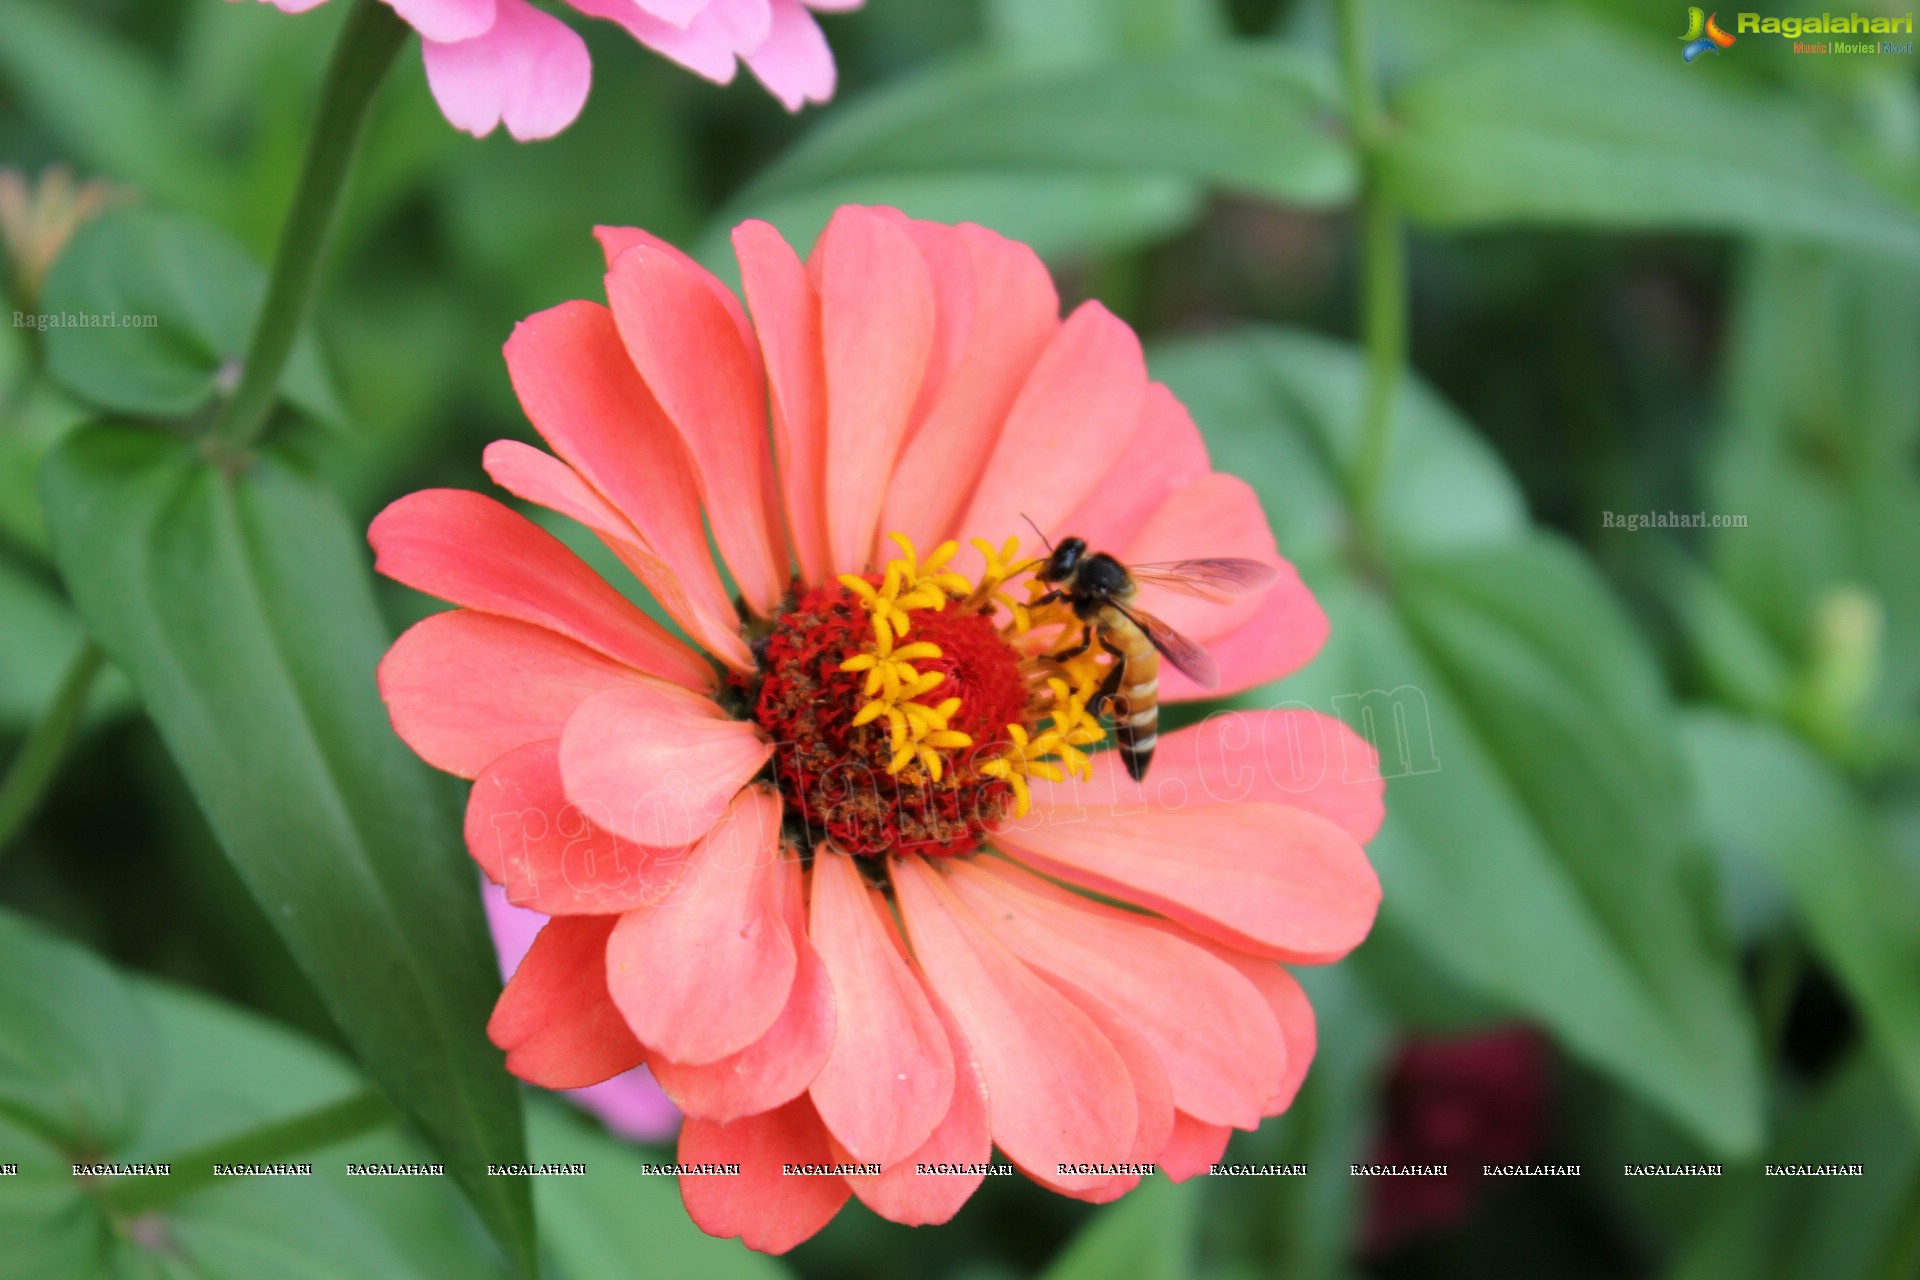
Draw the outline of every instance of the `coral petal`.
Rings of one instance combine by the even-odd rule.
[[[550,915],[615,914],[664,900],[673,891],[685,867],[684,851],[644,848],[618,838],[591,820],[594,815],[568,800],[562,788],[556,741],[528,743],[494,760],[477,779],[469,797],[465,828],[467,845],[490,879],[506,888],[509,902]]]
[[[1259,994],[1244,978],[1203,951],[1148,927],[1142,917],[1078,898],[999,859],[978,859],[953,866],[949,879],[957,896],[981,918],[994,921],[995,935],[1029,965],[1049,977],[1075,985],[1143,1035],[1167,1070],[1174,1104],[1213,1123],[1253,1128],[1284,1069],[1285,1041]]]
[[[641,672],[698,690],[714,686],[713,669],[693,650],[674,639],[551,535],[495,500],[467,491],[438,489],[415,492],[396,500],[377,516],[369,531],[378,571],[416,589],[466,607],[539,625],[582,643]]]
[[[460,608],[429,616],[401,635],[379,664],[378,684],[396,732],[427,764],[462,777],[475,778],[492,760],[526,743],[557,737],[567,718],[589,695],[638,680],[632,669],[548,629],[513,619]]]
[[[656,1059],[653,1073],[660,1086],[686,1114],[722,1123],[773,1109],[805,1092],[827,1060],[836,1040],[836,1003],[834,989],[815,949],[806,936],[798,862],[784,862],[789,927],[798,953],[792,991],[784,1010],[762,1037],[737,1053],[711,1063],[694,1065]]]
[[[1221,712],[1200,723],[1161,736],[1148,779],[1135,782],[1112,752],[1093,756],[1091,780],[1054,783],[1036,779],[1032,785],[1032,807],[1051,825],[1076,822],[1088,816],[1119,817],[1151,807],[1170,811],[1205,805],[1251,801],[1294,806],[1315,812],[1339,824],[1361,844],[1373,838],[1384,816],[1384,786],[1373,747],[1339,720],[1304,709]]]
[[[945,1033],[921,983],[888,936],[884,902],[876,901],[847,856],[817,856],[813,872],[811,934],[830,973],[841,1011],[839,1031],[828,1061],[810,1087],[816,1106],[836,1141],[858,1161],[890,1166],[923,1145],[952,1106],[955,1068]]]
[[[1229,1126],[1204,1123],[1184,1113],[1177,1113],[1172,1133],[1159,1158],[1162,1173],[1172,1181],[1179,1182],[1210,1171],[1224,1153],[1232,1132]]]
[[[814,1235],[831,1220],[851,1194],[846,1180],[831,1176],[789,1176],[782,1172],[787,1165],[832,1163],[827,1132],[805,1095],[780,1108],[724,1124],[690,1117],[682,1127],[677,1160],[684,1165],[739,1163],[739,1176],[681,1176],[682,1199],[693,1222],[711,1236],[740,1239],[747,1247],[769,1254],[782,1254]]]
[[[1257,494],[1240,478],[1215,471],[1175,490],[1152,514],[1125,547],[1120,559],[1133,565],[1209,557],[1248,558],[1280,569],[1283,565]],[[1150,583],[1140,586],[1138,604],[1190,638],[1202,642],[1228,634],[1252,618],[1265,594],[1289,583],[1304,593],[1296,575],[1286,574],[1280,583],[1224,603],[1183,595]]]
[[[824,479],[830,553],[835,571],[858,572],[867,569],[887,489],[923,378],[933,338],[934,302],[929,271],[910,235],[894,221],[868,209],[848,205],[837,211],[817,244],[811,266],[820,296],[830,467]]]
[[[1026,520],[1051,532],[1087,498],[1113,462],[1122,456],[1139,420],[1147,384],[1145,366],[1138,338],[1129,327],[1096,302],[1087,302],[1074,311],[1044,350],[1014,404],[960,527],[997,545],[1011,534],[1031,535]]]
[[[657,684],[633,684],[594,695],[580,705],[561,734],[559,759],[568,797],[597,823],[627,840],[663,848],[689,844],[707,831],[771,754],[772,747],[752,724],[727,718],[710,700]]]
[[[573,1088],[596,1084],[641,1064],[645,1053],[609,997],[605,981],[604,954],[616,919],[608,915],[553,919],[544,926],[503,991],[487,1026],[490,1039],[507,1052],[507,1069],[517,1076],[545,1088]]]
[[[1179,489],[1212,473],[1203,438],[1185,407],[1164,384],[1151,383],[1144,395],[1139,422],[1124,451],[1078,508],[1059,525],[1061,531],[1083,537],[1090,547],[1116,552],[1126,547],[1158,508]],[[1208,550],[1202,554],[1222,555],[1220,550]]]
[[[914,951],[936,995],[952,1014],[977,1056],[988,1087],[993,1140],[1021,1169],[1057,1188],[1072,1191],[1093,1189],[1111,1180],[1103,1175],[1058,1174],[1059,1164],[1123,1161],[1133,1148],[1138,1129],[1134,1079],[1124,1057],[1094,1021],[1009,952],[953,894],[943,875],[919,857],[906,857],[892,862],[898,903]]]
[[[788,589],[785,531],[768,518],[777,510],[771,450],[766,429],[763,383],[757,348],[750,346],[736,304],[730,308],[721,298],[711,275],[676,251],[668,252],[653,244],[639,244],[618,255],[606,274],[606,289],[618,332],[639,372],[687,446],[715,541],[748,606],[760,616],[770,614]]]
[[[1135,1140],[1125,1160],[1134,1165],[1151,1165],[1159,1156],[1171,1134],[1175,1117],[1171,1087],[1164,1065],[1141,1032],[1106,1005],[1075,985],[1050,977],[1046,980],[1094,1023],[1124,1060],[1131,1080],[1138,1119]],[[1116,1175],[1092,1187],[1058,1186],[1058,1175],[1050,1177],[1029,1168],[1029,1175],[1071,1197],[1094,1203],[1110,1203],[1139,1185],[1141,1174]]]
[[[621,915],[606,952],[607,980],[614,999],[637,1037],[658,1057],[686,1063],[711,1063],[741,1051],[765,1035],[789,1004],[799,958],[782,899],[790,868],[777,842],[781,803],[774,794],[757,788],[741,792],[722,821],[690,851],[678,891],[664,903]]]
[[[996,836],[999,847],[1041,871],[1160,912],[1204,934],[1250,952],[1299,963],[1328,963],[1347,953],[1367,935],[1381,897],[1378,880],[1356,840],[1337,824],[1303,809],[1252,801],[1058,823],[1030,821]]]

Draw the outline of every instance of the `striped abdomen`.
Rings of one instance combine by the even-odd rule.
[[[1130,775],[1136,780],[1144,779],[1157,742],[1160,656],[1141,627],[1115,609],[1108,608],[1099,622],[1109,646],[1120,651],[1115,661],[1122,665],[1111,710],[1118,747]]]

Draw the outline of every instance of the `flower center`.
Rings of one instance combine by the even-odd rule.
[[[896,534],[902,553],[879,575],[844,575],[801,596],[766,635],[751,713],[775,744],[774,770],[790,816],[806,829],[810,843],[869,857],[903,854],[946,856],[973,853],[999,821],[1028,812],[1028,778],[1091,772],[1083,749],[1106,735],[1087,707],[1106,671],[1093,652],[1062,658],[1050,652],[1076,638],[1052,607],[1035,614],[1006,584],[1032,566],[1013,562],[1018,540],[999,550],[976,540],[988,564],[978,584],[946,567],[958,545],[946,542],[922,562],[909,541]]]

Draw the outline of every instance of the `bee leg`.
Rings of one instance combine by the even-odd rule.
[[[1123,662],[1116,662],[1100,682],[1100,690],[1092,696],[1092,703],[1086,708],[1097,719],[1104,715],[1119,694],[1119,679],[1127,673],[1127,664]]]
[[[1115,657],[1089,708],[1092,715],[1098,717],[1105,713],[1118,694],[1126,668],[1125,654],[1115,647],[1103,634],[1100,639],[1101,648]]]
[[[1083,627],[1083,633],[1079,643],[1069,648],[1050,655],[1054,660],[1059,661],[1076,657],[1088,651],[1092,642],[1092,626]]]
[[[1031,602],[1034,607],[1055,603],[1065,598],[1063,592],[1057,589],[1049,591]]]

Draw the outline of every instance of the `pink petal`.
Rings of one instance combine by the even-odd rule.
[[[531,622],[588,646],[643,673],[696,689],[712,688],[714,671],[696,652],[669,635],[550,534],[498,502],[478,494],[456,490],[423,490],[399,498],[376,517],[369,530],[378,571],[418,590],[482,612]]]
[[[1181,487],[1163,502],[1125,548],[1120,558],[1129,564],[1147,564],[1192,558],[1229,557],[1252,559],[1278,568],[1282,567],[1273,536],[1257,496],[1243,480],[1217,471]],[[1262,591],[1222,603],[1181,594],[1160,586],[1142,584],[1137,603],[1190,638],[1203,642],[1226,634],[1252,618],[1266,592],[1283,588],[1286,580]]]
[[[293,14],[303,13],[327,1],[325,0],[265,0],[282,12]]]
[[[692,464],[677,431],[665,417],[627,355],[608,309],[576,300],[522,320],[504,348],[508,369],[526,415],[556,452],[619,511],[657,563],[631,565],[672,616],[705,647],[739,669],[747,659],[735,609],[710,555]]]
[[[1253,957],[1198,937],[1174,925],[1164,925],[1165,930],[1202,946],[1223,961],[1232,965],[1260,991],[1280,1025],[1287,1044],[1287,1068],[1278,1089],[1262,1109],[1265,1116],[1279,1115],[1290,1106],[1309,1070],[1317,1047],[1316,1017],[1304,991],[1294,976],[1279,964]]]
[[[1059,524],[1059,532],[1083,537],[1090,547],[1116,551],[1128,547],[1155,511],[1182,487],[1212,473],[1203,439],[1187,410],[1164,384],[1149,383],[1143,400],[1140,418],[1126,448],[1079,507]],[[1224,554],[1211,549],[1205,555]]]
[[[708,1235],[740,1239],[748,1247],[764,1253],[781,1254],[813,1236],[832,1219],[851,1193],[845,1179],[831,1176],[788,1176],[782,1172],[786,1165],[823,1165],[833,1163],[825,1128],[805,1095],[781,1108],[723,1125],[690,1117],[682,1127],[677,1159],[683,1165],[738,1163],[739,1176],[681,1176],[680,1189],[689,1216]]]
[[[759,47],[767,38],[772,22],[770,0],[709,0],[705,12],[718,22],[737,52],[746,52]]]
[[[587,696],[638,679],[630,668],[542,627],[499,616],[457,609],[430,616],[403,633],[382,659],[376,678],[396,732],[427,764],[462,777],[474,778],[495,758],[525,743],[557,737],[568,716]]]
[[[1161,702],[1178,702],[1222,697],[1283,678],[1304,666],[1318,653],[1330,630],[1322,608],[1289,563],[1281,562],[1281,578],[1267,589],[1249,620],[1232,631],[1206,642],[1206,647],[1220,669],[1220,684],[1204,689],[1167,664],[1162,666]]]
[[[1246,801],[1064,823],[1032,822],[1020,830],[1004,829],[995,837],[998,846],[1039,870],[1167,915],[1210,937],[1251,952],[1300,963],[1330,963],[1357,945],[1370,929],[1381,895],[1378,881],[1359,844],[1335,823],[1299,808]]]
[[[1173,1182],[1181,1182],[1198,1175],[1209,1173],[1223,1156],[1232,1132],[1229,1126],[1208,1124],[1183,1113],[1176,1113],[1173,1131],[1159,1158],[1161,1172]]]
[[[567,796],[615,834],[637,843],[665,848],[688,844],[704,835],[771,755],[772,747],[752,724],[727,718],[712,701],[658,684],[634,685],[597,694],[583,702],[565,726],[560,739],[559,760]]]
[[[818,295],[800,259],[774,228],[765,222],[747,221],[735,228],[732,238],[769,383],[774,443],[787,526],[803,583],[822,583],[832,576],[825,511],[826,406]]]
[[[684,21],[676,21],[672,14],[661,14],[659,0],[636,4],[636,0],[566,0],[571,7],[585,14],[617,23],[642,45],[718,84],[729,84],[737,70],[733,44],[723,26],[706,11],[707,0],[703,0]]]
[[[645,848],[615,837],[603,825],[607,815],[569,802],[563,791],[555,741],[529,743],[495,760],[477,779],[469,797],[465,826],[467,846],[491,880],[506,887],[510,902],[550,915],[615,914],[663,901],[673,892],[686,864],[684,851]]]
[[[716,296],[709,275],[683,257],[640,244],[621,254],[606,274],[606,287],[617,329],[634,363],[688,448],[713,536],[749,608],[763,616],[771,614],[788,588],[784,531],[770,518],[777,510],[765,417],[764,388],[756,350],[747,346],[734,315]]]
[[[806,102],[825,103],[832,98],[836,85],[836,69],[831,49],[808,9],[797,0],[771,0],[771,26],[763,40],[754,45],[736,44],[736,49],[749,49],[742,57],[757,79],[790,111],[798,111]]]
[[[935,1001],[934,1007],[951,1047],[955,1071],[953,1098],[946,1114],[925,1143],[906,1158],[877,1175],[858,1175],[847,1178],[855,1193],[873,1212],[904,1225],[935,1225],[951,1220],[984,1179],[984,1173],[920,1173],[920,1167],[945,1165],[982,1169],[992,1158],[989,1104],[985,1081],[978,1060],[949,1013]],[[842,1150],[836,1143],[836,1159]]]
[[[1122,1057],[1130,1077],[1138,1115],[1136,1138],[1124,1160],[1135,1165],[1150,1165],[1156,1160],[1171,1134],[1175,1117],[1171,1087],[1164,1065],[1141,1032],[1110,1008],[1075,985],[1050,977],[1046,981],[1091,1019]],[[1072,1197],[1094,1203],[1110,1203],[1139,1185],[1141,1174],[1114,1175],[1091,1187],[1059,1186],[1060,1176],[1043,1177],[1029,1170],[1036,1179]]]
[[[832,979],[841,1014],[838,1034],[827,1062],[810,1087],[815,1104],[835,1140],[859,1161],[892,1165],[925,1143],[953,1104],[955,1068],[946,1035],[919,980],[888,936],[892,920],[884,902],[872,896],[848,856],[816,855],[813,872],[811,934]]]
[[[826,1062],[835,1044],[836,1004],[834,988],[814,946],[806,938],[799,863],[784,862],[788,926],[797,951],[797,967],[786,1007],[763,1036],[737,1053],[706,1064],[684,1064],[658,1059],[653,1072],[661,1087],[687,1114],[722,1123],[777,1108],[805,1091]]]
[[[1166,1069],[1174,1104],[1211,1122],[1253,1128],[1284,1070],[1286,1046],[1279,1029],[1258,993],[1243,977],[1204,952],[1145,926],[1143,918],[1069,894],[996,858],[954,863],[948,878],[955,893],[980,919],[992,921],[995,935],[1026,963],[1047,976],[1073,985],[1104,1005],[1144,1037]]]
[[[1113,461],[1122,456],[1138,422],[1147,384],[1143,354],[1134,331],[1095,301],[1078,307],[1047,345],[1011,410],[960,527],[997,544],[1013,533],[1032,537],[1026,520],[1052,531],[1088,497]]]
[[[646,13],[683,28],[707,8],[709,0],[628,0]]]
[[[933,294],[927,267],[908,233],[873,210],[844,205],[818,240],[810,266],[820,295],[830,465],[824,478],[831,560],[836,571],[857,572],[867,569],[887,488],[923,376],[933,336]]]
[[[924,548],[948,538],[973,536],[973,531],[957,527],[1014,402],[1050,339],[1060,328],[1057,297],[1048,269],[1029,248],[970,223],[947,232],[965,251],[971,274],[966,300],[970,309],[963,342],[906,446],[888,491],[881,531],[900,530]],[[941,289],[941,321],[945,324],[959,290],[951,286]]]
[[[497,11],[496,0],[384,0],[388,5],[426,40],[445,42],[463,41],[484,34],[495,25]]]
[[[764,1036],[788,1004],[798,964],[796,945],[783,911],[784,879],[792,872],[779,847],[780,800],[773,792],[757,788],[741,792],[723,821],[692,849],[680,891],[667,903],[622,915],[607,949],[608,985],[634,1034],[660,1058],[687,1063],[709,1063],[739,1052]]]
[[[1373,747],[1339,720],[1307,710],[1221,711],[1198,724],[1161,736],[1147,781],[1133,781],[1114,753],[1097,753],[1090,781],[1032,782],[1033,809],[1050,825],[1079,822],[1087,816],[1120,817],[1147,809],[1180,810],[1195,806],[1250,801],[1294,806],[1315,812],[1339,824],[1361,844],[1371,839],[1384,819],[1383,784]]]
[[[1055,1188],[1077,1192],[1106,1184],[1106,1176],[1058,1173],[1061,1163],[1121,1161],[1132,1150],[1139,1126],[1134,1079],[1125,1058],[1094,1020],[1020,962],[955,897],[944,876],[918,857],[892,861],[898,906],[914,950],[936,995],[951,1013],[977,1055],[989,1093],[993,1141],[1024,1171]]]
[[[483,138],[502,122],[515,139],[523,141],[552,136],[574,121],[585,102],[591,80],[591,63],[585,42],[563,22],[521,0],[498,0],[495,21],[484,34],[448,43],[423,38],[423,55],[429,85],[446,118],[456,127]]]
[[[556,919],[545,925],[507,984],[488,1023],[489,1038],[507,1053],[507,1069],[522,1079],[549,1088],[572,1088],[595,1084],[639,1065],[645,1054],[609,998],[604,978],[604,956],[615,917],[588,916]]]

